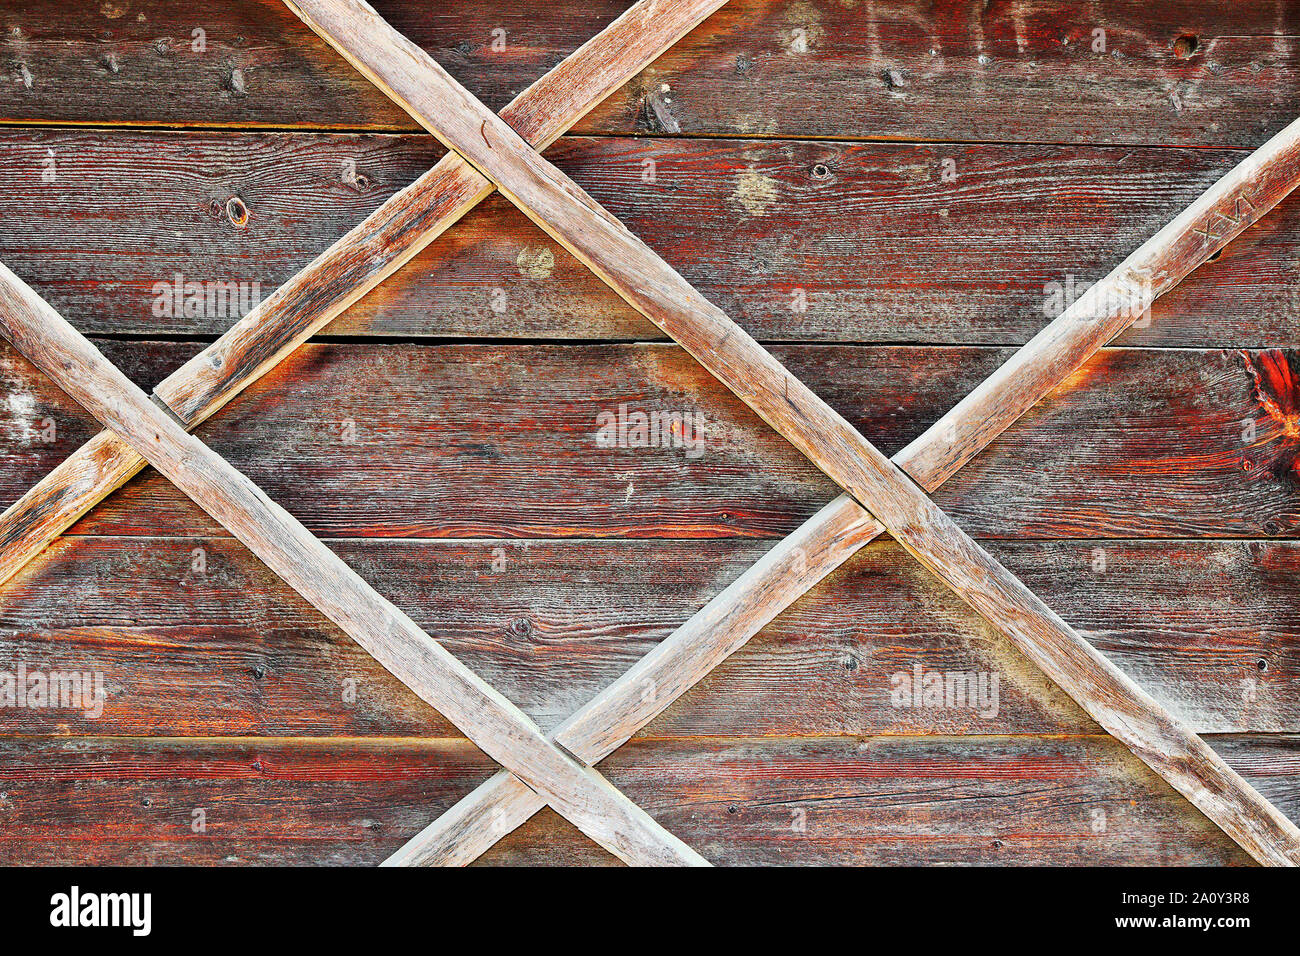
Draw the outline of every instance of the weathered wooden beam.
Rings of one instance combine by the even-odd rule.
[[[561,752],[530,719],[415,624],[404,612],[378,594],[353,570],[259,488],[176,422],[170,413],[155,403],[17,276],[0,263],[0,333],[100,422],[120,436],[304,597],[424,700],[453,722],[486,753],[546,795],[552,806],[599,844],[627,862],[644,865],[708,865],[704,859],[664,829],[590,767]]]
[[[1116,736],[1262,863],[1300,865],[1300,830],[1220,759],[1209,746],[1121,672],[945,515],[903,471],[860,435],[856,430],[558,169],[548,163],[417,46],[400,35],[361,0],[285,0],[305,22],[443,142],[495,182],[502,193],[631,304],[654,322],[878,519],[898,541],[1004,633],[1109,732]],[[1129,275],[1122,284],[1128,306],[1144,309],[1150,301]]]
[[[956,406],[892,459],[927,491],[932,492],[1144,312],[1155,301],[1269,211],[1300,184],[1300,123],[1298,119],[1245,159],[1066,310]],[[783,541],[636,664],[552,733],[567,750],[594,764],[609,755],[807,591],[885,529],[847,493],[837,498]],[[468,863],[546,805],[507,772],[500,772],[470,793],[391,856],[385,865],[451,865]]]
[[[154,392],[192,430],[404,264],[495,190],[493,185],[453,152],[411,185],[397,193],[214,342],[161,383]],[[668,5],[658,0],[642,0],[530,87],[503,110],[502,119],[539,148],[545,147],[727,0],[686,0]],[[93,438],[0,515],[0,583],[8,579],[91,508],[144,467],[144,459],[107,430]]]

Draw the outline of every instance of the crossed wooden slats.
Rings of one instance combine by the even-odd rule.
[[[1296,184],[1300,122],[1285,130],[1180,216],[891,463],[610,216],[363,3],[329,0],[289,5],[449,146],[497,183],[503,193],[674,338],[849,492],[817,515],[555,733],[566,750],[591,763],[606,755],[821,577],[882,530],[856,501],[871,507],[895,536],[995,624],[1106,727],[1262,862],[1300,863],[1300,832],[1221,761],[1200,739],[1161,709],[963,533],[899,469],[932,490],[1160,295],[1266,211]],[[4,328],[19,347],[334,620],[465,730],[443,704],[446,683],[462,682],[450,704],[479,694],[506,734],[520,730],[519,714],[450,658],[406,620],[248,482],[149,403],[44,303],[5,269],[0,286],[12,309]],[[543,761],[520,774],[562,812],[624,858],[686,862],[688,855],[586,767],[562,763],[524,727],[528,755]],[[399,852],[392,862],[461,861],[475,856],[541,806],[541,798],[508,774],[498,774]],[[376,642],[374,621],[356,619],[321,584],[337,587],[377,613],[388,630]],[[521,756],[476,726],[468,735],[509,769]],[[648,678],[661,683],[652,705],[638,709],[628,690]],[[262,352],[262,361],[231,395],[289,351],[298,342]],[[401,633],[400,649],[425,654],[414,666],[383,639]],[[69,378],[66,362],[97,376],[90,387]],[[666,15],[651,2],[638,8],[651,22]],[[377,223],[378,212],[334,248]],[[329,315],[330,319],[383,277],[378,277]],[[442,677],[430,686],[428,669]]]
[[[0,332],[111,430],[96,437],[7,512],[1,543],[19,555],[3,563],[8,574],[148,461],[177,485],[308,600],[495,759],[547,796],[548,802],[598,843],[629,863],[705,863],[592,770],[549,742],[532,721],[444,650],[249,481],[185,431],[217,408],[403,263],[492,190],[490,184],[453,155],[388,202],[214,344],[172,376],[154,405],[29,287],[0,265]],[[689,0],[666,10],[651,0],[643,0],[511,104],[528,133],[548,142],[624,83],[724,1]]]

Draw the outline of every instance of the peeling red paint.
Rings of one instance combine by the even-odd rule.
[[[1253,397],[1260,408],[1268,417],[1260,426],[1256,444],[1267,444],[1281,438],[1282,442],[1266,460],[1271,457],[1271,470],[1274,477],[1293,486],[1300,481],[1300,443],[1294,441],[1300,437],[1300,375],[1296,369],[1300,354],[1289,350],[1272,349],[1253,352],[1240,351],[1251,382]],[[1276,426],[1276,430],[1268,427],[1269,420]]]
[[[1254,395],[1262,410],[1281,427],[1283,436],[1290,438],[1300,438],[1300,412],[1297,408],[1300,391],[1298,387],[1296,371],[1293,367],[1289,353],[1278,349],[1256,352],[1253,360],[1251,353],[1243,350],[1241,354],[1253,384]]]

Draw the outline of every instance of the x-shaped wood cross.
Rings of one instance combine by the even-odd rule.
[[[436,168],[399,193],[156,390],[153,403],[18,278],[0,265],[0,332],[107,427],[0,517],[0,581],[148,462],[162,472],[285,580],[505,768],[411,841],[389,862],[468,862],[547,803],[620,858],[633,863],[704,863],[591,769],[788,605],[884,529],[992,623],[1093,717],[1262,863],[1300,864],[1300,830],[1228,767],[1198,736],[1147,695],[954,524],[927,495],[1178,282],[1276,204],[1300,181],[1300,120],[1242,163],[1051,324],[922,436],[890,461],[577,186],[540,156],[538,151],[726,0],[642,1],[496,116],[360,0],[285,1],[300,17],[453,151]],[[547,738],[531,721],[435,642],[227,463],[187,432],[398,268],[494,187],[676,341],[846,491]]]

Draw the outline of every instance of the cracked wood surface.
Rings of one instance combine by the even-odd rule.
[[[662,738],[633,741],[605,762],[611,781],[720,863],[736,865],[1246,865],[1250,858],[1113,738],[1086,735],[1060,737]],[[10,862],[39,863],[270,865],[377,865],[427,819],[429,807],[448,806],[492,769],[490,761],[464,740],[112,739],[97,741],[47,739],[0,742],[0,853]],[[1290,813],[1299,813],[1300,739],[1293,736],[1213,737],[1213,745],[1253,784]],[[481,863],[607,865],[616,861],[548,809],[493,847]],[[194,808],[206,809],[206,834],[191,832]]]
[[[747,538],[770,541],[788,534],[838,494],[835,485],[680,349],[666,345],[308,343],[195,432],[322,538]],[[1300,520],[1294,491],[1300,440],[1290,434],[1300,402],[1300,359],[1285,350],[1162,350],[1111,348],[1102,351],[935,493],[935,501],[982,541],[1081,539],[1295,539]],[[773,354],[886,453],[900,451],[1013,354],[1010,350],[936,347],[772,346]],[[29,364],[0,342],[0,437],[0,500],[14,501],[98,431],[97,424]],[[164,479],[147,469],[77,522],[73,534],[149,536],[223,535],[221,529]],[[671,447],[601,448],[596,418],[623,405],[630,410],[699,413],[704,419],[702,453]],[[147,340],[101,341],[105,353],[146,389],[193,356],[196,344]],[[42,422],[56,426],[49,442]]]
[[[420,201],[419,186],[431,187],[433,209],[418,208],[412,222],[407,196],[399,194],[273,298],[274,307],[240,321],[229,334],[154,391],[166,413],[149,405],[140,390],[9,270],[0,271],[14,315],[7,317],[10,341],[106,424],[116,425],[117,441],[102,433],[87,446],[84,463],[71,459],[7,513],[13,519],[0,537],[6,544],[6,578],[100,498],[149,461],[172,465],[161,470],[426,701],[442,710],[490,753],[502,755],[594,840],[629,863],[702,865],[706,862],[593,772],[551,746],[527,717],[432,640],[253,484],[184,431],[212,413],[412,255],[490,191],[489,184],[452,154],[409,190]],[[631,9],[540,82],[506,113],[542,146],[560,134],[567,124],[626,81],[629,72],[652,60],[725,0],[676,4],[669,13],[649,0]],[[343,266],[367,242],[378,246],[381,253],[351,276]],[[197,457],[217,480],[195,480],[186,469]],[[326,302],[319,312],[294,306],[293,297],[308,296],[307,306],[324,291]],[[61,376],[75,366],[94,382],[87,390]],[[163,450],[147,445],[150,429]],[[124,405],[136,416],[113,416]]]
[[[27,661],[33,669],[102,672],[107,700],[97,718],[69,709],[16,709],[3,713],[5,733],[38,736],[447,737],[457,732],[230,538],[69,536],[8,585],[0,615],[0,662]],[[1060,735],[1096,733],[1096,725],[990,627],[893,543],[883,540],[858,552],[634,736],[643,737],[922,735]],[[761,559],[773,541],[494,540],[440,541],[345,539],[325,542],[370,583],[549,732],[579,709]],[[1300,734],[1300,546],[1296,542],[1188,541],[995,542],[989,548],[1051,606],[1071,608],[1071,620],[1094,644],[1200,733]],[[891,697],[898,675],[910,676],[918,663],[926,674],[999,674],[997,710],[897,707]]]

